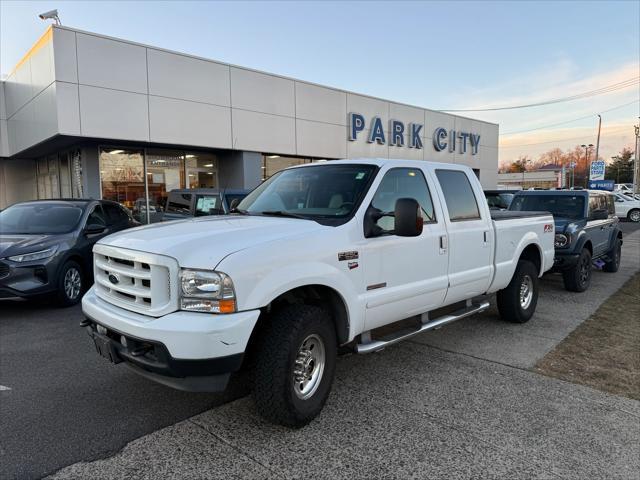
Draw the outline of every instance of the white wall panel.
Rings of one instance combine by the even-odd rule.
[[[77,84],[62,82],[56,82],[56,97],[58,124],[58,130],[60,134],[71,135],[81,135],[79,104],[79,87]]]
[[[259,112],[293,117],[295,112],[294,93],[294,82],[291,80],[239,68],[231,67],[231,95],[233,107]]]
[[[480,145],[490,147],[498,147],[499,135],[499,129],[498,125],[491,124],[483,122],[477,122],[479,125],[479,132],[475,132],[481,134]]]
[[[354,94],[347,93],[347,114],[352,113],[358,113],[364,116],[366,128],[368,129],[371,121],[374,116],[378,116],[382,119],[385,130],[388,129],[389,111],[389,102],[382,100]]]
[[[389,158],[389,148],[388,144],[368,143],[366,139],[369,135],[370,131],[366,129],[359,133],[360,135],[356,141],[347,141],[347,158]],[[385,131],[385,136],[388,134]]]
[[[147,93],[147,81],[146,48],[128,43],[85,34],[77,33],[78,77],[80,84],[89,85],[141,93]]]
[[[82,133],[84,136],[130,140],[149,141],[148,111],[148,101],[145,95],[80,85],[79,90]]]
[[[54,66],[55,76],[56,80],[73,83],[78,83],[77,61],[76,50],[76,33],[72,31],[53,27],[53,44]]]
[[[230,106],[229,66],[217,63],[152,49],[148,49],[148,56],[149,94],[226,106]]]
[[[284,154],[296,154],[295,147],[295,120],[292,118],[253,112],[242,110],[232,109],[233,139],[233,149]]]
[[[30,132],[34,127],[35,121],[33,102],[29,102],[8,120],[9,144],[12,154],[23,150],[29,146],[31,146],[29,142]]]
[[[44,90],[29,103],[33,105],[34,113],[34,125],[26,132],[27,144],[32,145],[40,142],[57,134],[58,127],[57,122],[56,91],[56,86],[53,82],[49,87]]]
[[[324,158],[345,158],[347,154],[346,151],[346,139],[347,131],[346,126],[343,126],[305,120],[296,120],[297,154],[304,156],[312,156]]]
[[[170,143],[218,148],[231,148],[231,129],[230,108],[161,97],[149,96],[150,141],[157,142]]]
[[[404,105],[391,102],[389,104],[389,120],[398,120],[405,124],[405,132],[408,132],[409,127],[409,123],[424,124],[424,109]],[[423,126],[422,135],[426,134]]]
[[[3,119],[0,119],[0,157],[8,157],[10,153],[9,145],[8,130],[7,120]]]
[[[31,64],[31,81],[33,94],[36,95],[49,86],[54,80],[54,74],[53,53],[52,42],[48,41],[32,54],[29,60]]]
[[[393,146],[389,146],[389,158],[399,159],[416,160],[424,160],[424,149],[410,148],[406,146],[402,147]]]
[[[455,128],[455,117],[451,115],[433,111],[429,110],[425,110],[424,131],[426,138],[433,138],[433,134],[436,129],[440,127],[444,128],[449,131]]]
[[[0,120],[2,119],[6,119],[7,117],[6,110],[5,95],[4,91],[5,83],[4,81],[0,81]]]
[[[296,118],[307,120],[330,123],[338,125],[347,125],[346,97],[346,93],[336,90],[302,82],[295,82],[296,114]]]

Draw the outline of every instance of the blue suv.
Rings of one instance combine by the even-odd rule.
[[[554,271],[562,273],[566,290],[577,292],[582,292],[588,289],[591,279],[592,263],[597,262],[607,272],[615,272],[619,269],[622,243],[622,233],[619,228],[619,221],[615,213],[614,197],[609,192],[588,190],[539,190],[517,192],[508,210],[521,211],[548,211],[554,216],[555,226],[555,250]]]

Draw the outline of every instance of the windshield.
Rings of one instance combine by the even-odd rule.
[[[509,210],[516,211],[548,211],[555,217],[560,217],[572,219],[579,219],[584,218],[585,195],[516,195],[510,205]]]
[[[251,214],[277,214],[301,217],[316,220],[322,223],[321,219],[342,219],[350,217],[359,205],[377,169],[375,165],[362,165],[348,164],[336,165],[324,164],[320,166],[299,167],[281,171],[270,178],[244,198],[237,207],[239,212]]]
[[[73,230],[77,225],[83,213],[83,209],[74,205],[57,204],[44,203],[18,204],[10,207],[0,213],[0,234],[52,234],[67,233]]]

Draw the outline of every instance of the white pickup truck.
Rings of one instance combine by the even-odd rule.
[[[296,427],[306,424],[320,412],[330,392],[338,350],[370,353],[426,330],[437,328],[488,308],[487,294],[497,292],[497,306],[505,321],[528,322],[536,309],[539,277],[554,265],[554,222],[551,214],[526,212],[490,212],[478,179],[469,167],[451,164],[383,159],[379,160],[344,160],[298,166],[278,172],[250,193],[229,216],[197,218],[135,228],[103,238],[94,247],[94,284],[82,300],[86,327],[99,353],[114,363],[122,362],[145,377],[179,389],[194,391],[218,391],[225,388],[231,373],[250,365],[257,410],[273,422]]]

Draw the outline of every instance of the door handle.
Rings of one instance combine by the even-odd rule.
[[[445,254],[448,246],[448,240],[446,235],[441,235],[439,238],[440,254]]]

